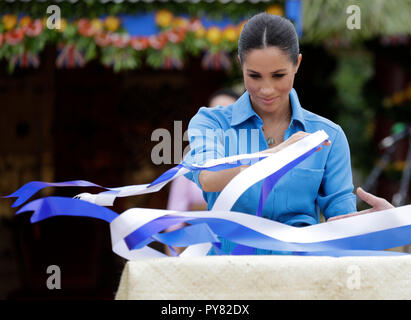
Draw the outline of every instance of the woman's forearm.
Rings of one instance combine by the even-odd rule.
[[[222,191],[227,184],[238,174],[243,170],[249,166],[245,165],[243,166],[237,167],[224,170],[215,172],[213,171],[209,171],[205,170],[201,171],[199,177],[199,181],[202,187],[205,192],[218,192]]]

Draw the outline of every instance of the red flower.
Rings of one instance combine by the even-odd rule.
[[[187,27],[188,31],[193,32],[195,32],[202,27],[203,27],[201,20],[197,18],[193,18],[189,23]]]
[[[16,29],[5,33],[4,35],[6,43],[10,44],[11,45],[16,45],[22,42],[24,38],[24,33],[23,29]]]
[[[150,44],[148,38],[146,37],[134,37],[130,40],[130,44],[132,48],[138,51],[146,49],[149,45]]]
[[[1,32],[0,34],[0,48],[2,46],[4,38],[4,36]]]
[[[77,21],[78,28],[78,31],[80,35],[88,37],[93,36],[94,32],[94,27],[93,29],[91,22],[87,19],[83,18]]]
[[[105,47],[111,45],[112,41],[111,38],[111,34],[106,32],[100,32],[94,36],[94,39],[98,46]]]
[[[186,32],[185,28],[179,28],[166,32],[166,33],[168,41],[172,42],[173,43],[178,43],[182,42],[185,36]]]
[[[111,35],[111,40],[113,45],[118,48],[123,48],[127,46],[129,44],[130,40],[130,36],[127,34],[118,34],[116,33]]]
[[[33,37],[37,36],[41,33],[43,29],[43,25],[41,21],[42,20],[36,19],[28,24],[28,25],[24,27],[24,30],[27,36]]]
[[[148,38],[150,45],[153,49],[159,50],[163,48],[166,44],[167,40],[167,35],[164,33],[159,33],[161,34],[151,36]]]

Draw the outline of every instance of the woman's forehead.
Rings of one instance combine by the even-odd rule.
[[[292,63],[287,53],[285,53],[281,48],[271,46],[266,48],[257,49],[253,49],[247,52],[244,58],[244,67],[247,69],[253,69],[254,71],[263,72],[273,72],[279,69],[287,69],[292,67]],[[259,69],[255,71],[254,69]]]

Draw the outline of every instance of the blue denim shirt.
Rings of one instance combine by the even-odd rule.
[[[263,217],[294,226],[303,226],[319,223],[320,215],[320,209],[326,219],[331,217],[357,211],[356,206],[356,198],[353,192],[353,188],[349,144],[341,127],[329,120],[306,110],[301,107],[296,91],[292,89],[290,93],[290,99],[292,110],[292,116],[289,126],[284,135],[284,141],[298,131],[313,133],[319,130],[324,130],[328,135],[332,146],[324,146],[321,151],[315,153],[284,175],[276,184],[267,199],[262,213]],[[213,108],[202,107],[190,121],[188,132],[191,151],[186,155],[184,162],[201,164],[210,159],[260,151],[267,149],[268,145],[262,131],[263,121],[252,108],[249,94],[247,90],[234,104],[224,107],[220,106]],[[263,180],[248,189],[235,203],[232,210],[245,213],[256,214]],[[220,192],[202,192],[210,211]],[[228,253],[234,248],[234,244],[222,239],[222,250]],[[199,180],[199,171],[185,175],[201,187]],[[217,136],[210,141],[209,130],[217,132]],[[257,250],[257,254],[268,254],[273,253],[266,250]],[[258,133],[256,140],[252,132]]]

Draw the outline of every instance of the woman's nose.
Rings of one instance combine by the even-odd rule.
[[[273,87],[268,87],[268,86],[266,87],[261,87],[260,89],[260,93],[263,95],[268,96],[274,93],[274,91],[275,91]]]

